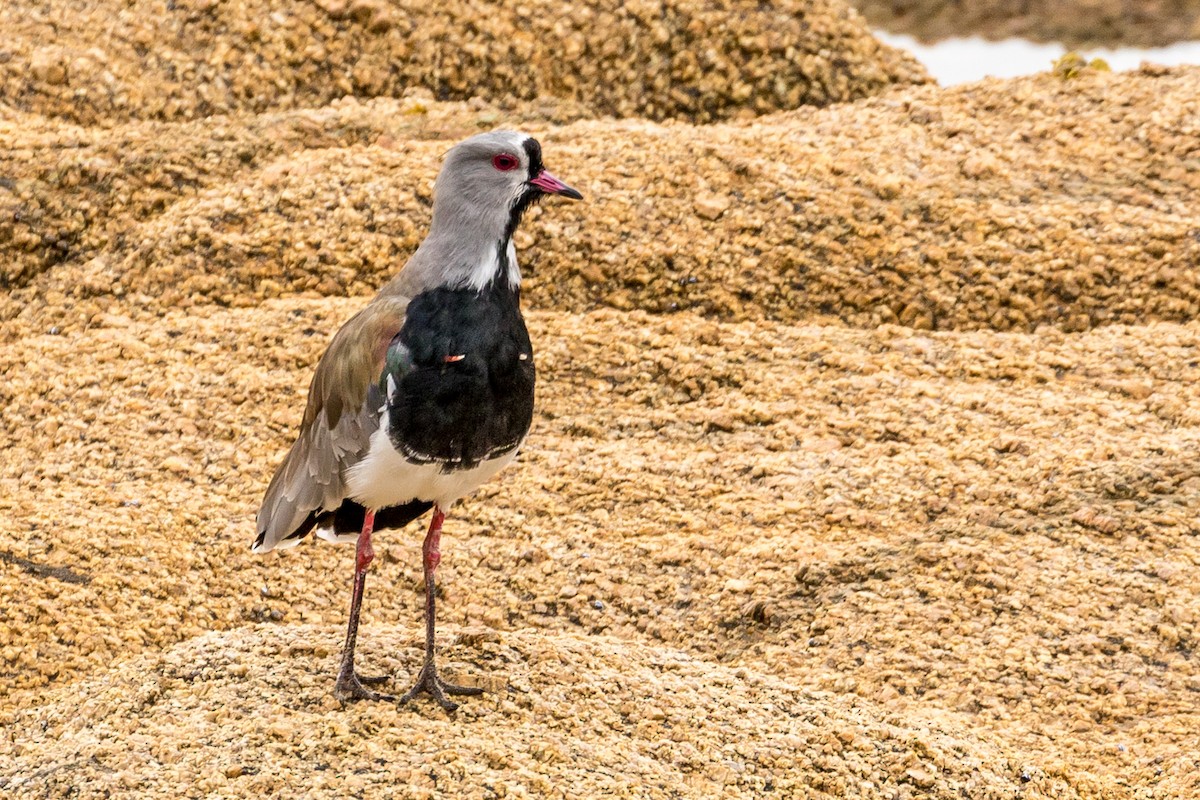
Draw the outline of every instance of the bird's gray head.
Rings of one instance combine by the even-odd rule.
[[[582,195],[546,170],[542,161],[541,146],[535,138],[513,131],[499,130],[473,136],[449,150],[435,184],[433,216],[430,234],[423,247],[422,261],[432,258],[434,249],[444,271],[443,282],[480,289],[503,273],[514,287],[520,280],[511,238],[526,210],[544,196],[551,194],[581,200]]]

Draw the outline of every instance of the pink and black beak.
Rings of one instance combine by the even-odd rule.
[[[540,145],[534,138],[527,138],[524,142],[523,146],[528,156],[528,166],[527,179],[524,184],[524,189],[515,200],[511,208],[505,232],[505,241],[509,240],[515,231],[525,211],[533,204],[548,195],[556,195],[575,200],[582,200],[583,196],[580,192],[562,181],[545,169],[542,160]]]
[[[535,139],[529,138],[523,143],[528,157],[528,177],[527,184],[531,188],[532,200],[545,195],[557,195],[576,200],[583,200],[582,194],[577,190],[569,186],[545,169],[542,159],[540,144]]]
[[[575,200],[583,200],[582,194],[577,190],[563,182],[548,171],[543,168],[527,182],[542,193],[558,195]]]
[[[524,142],[523,146],[528,156],[528,166],[527,179],[524,184],[524,189],[518,196],[512,206],[505,232],[505,241],[509,240],[515,231],[525,211],[533,204],[548,195],[556,195],[575,200],[582,200],[583,196],[579,191],[569,186],[545,169],[542,161],[540,145],[534,138],[527,138]]]

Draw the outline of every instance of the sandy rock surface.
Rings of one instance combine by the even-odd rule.
[[[537,243],[536,258],[527,259],[527,299],[536,306],[580,312],[599,307],[661,311],[693,310],[723,318],[799,320],[833,317],[854,325],[902,324],[921,329],[1033,329],[1044,323],[1074,330],[1112,322],[1187,321],[1200,315],[1200,240],[1194,235],[1200,191],[1200,68],[1121,74],[1087,71],[1067,81],[1051,74],[946,90],[922,87],[855,104],[772,115],[747,123],[700,126],[587,121],[551,128],[545,107],[502,119],[542,136],[550,168],[587,193],[589,203],[554,209],[522,234],[519,245]],[[21,116],[0,127],[14,186],[1,194],[0,241],[8,241],[5,271],[20,289],[0,303],[0,318],[21,313],[44,297],[83,299],[60,325],[81,324],[126,294],[138,305],[245,304],[302,291],[325,295],[368,292],[382,283],[416,246],[427,222],[432,177],[449,140],[498,123],[496,110],[408,101],[343,102],[325,109],[177,124],[135,123],[106,130],[30,125]]]
[[[957,36],[981,35],[990,39],[1021,37],[1041,41],[1061,41],[1071,45],[1127,45],[1148,47],[1165,45],[1179,41],[1200,39],[1200,2],[1196,0],[1077,0],[1065,3],[1059,0],[869,0],[852,0],[852,4],[875,26],[912,35],[926,41]]]
[[[30,44],[55,29],[63,48],[79,48],[100,20],[93,4],[4,4],[0,83],[0,795],[7,797],[473,797],[1198,798],[1200,566],[1200,281],[1197,277],[1200,68],[1037,77],[956,88],[909,86],[856,102],[701,125],[594,115],[751,117],[781,104],[682,98],[604,78],[613,95],[590,99],[538,61],[539,100],[522,100],[489,43],[506,36],[509,18],[482,21],[443,84],[402,90],[407,59],[356,98],[336,100],[429,9],[381,4],[298,3],[280,20],[258,12],[256,33],[231,27],[253,3],[131,1],[104,16],[107,45],[66,60]],[[540,380],[536,426],[518,464],[452,511],[443,542],[440,641],[451,676],[486,689],[450,719],[432,703],[340,705],[329,695],[348,602],[352,549],[315,542],[264,557],[249,553],[257,501],[301,418],[308,377],[331,335],[409,255],[427,225],[432,179],[449,142],[503,123],[538,134],[551,169],[586,192],[587,203],[546,205],[529,215],[519,241]],[[363,668],[408,682],[420,658],[420,529],[379,536],[360,643]],[[784,6],[678,4],[610,10],[616,31],[654,17],[689,44],[738,41],[746,71],[720,72],[713,98],[766,67],[738,27]],[[828,87],[858,70],[861,22],[841,6],[822,5],[842,27],[811,24],[803,41],[849,41]],[[486,98],[440,103],[433,95],[483,72],[496,73]],[[287,38],[300,22],[322,32],[321,52],[300,52]],[[562,21],[564,41],[601,42],[572,17]],[[793,75],[780,98],[810,85]]]
[[[74,0],[52,3],[12,0],[1,6],[0,97],[18,108],[86,123],[128,119],[191,119],[217,114],[316,106],[344,96],[397,96],[414,87],[423,87],[441,99],[526,100],[549,97],[576,100],[594,114],[659,118],[684,117],[698,121],[861,98],[896,83],[926,82],[928,75],[910,55],[881,44],[844,0],[794,0],[768,4],[739,0],[715,3],[692,0],[590,0],[566,5],[552,0],[419,2],[412,0]]]
[[[204,635],[163,653],[137,658],[120,674],[85,682],[77,698],[50,712],[50,729],[30,741],[21,762],[29,771],[4,787],[18,795],[33,788],[42,796],[67,796],[86,779],[89,793],[138,791],[189,796],[277,796],[282,787],[303,787],[302,797],[336,797],[387,787],[401,797],[624,797],[631,798],[805,796],[813,797],[888,796],[889,784],[911,796],[1005,798],[1014,794],[1081,797],[1077,782],[1044,771],[1001,749],[971,747],[966,731],[952,722],[904,718],[856,698],[804,691],[784,680],[702,661],[676,650],[598,636],[453,630],[447,656],[493,678],[491,696],[458,713],[451,729],[443,718],[378,704],[341,707],[329,697],[326,676],[313,669],[336,661],[336,634],[310,626],[263,626],[221,635]],[[378,647],[419,656],[419,642],[386,628],[375,635]],[[101,726],[80,726],[79,719],[105,718]],[[39,764],[62,764],[61,769],[38,771]]]
[[[962,786],[1008,787],[1030,797],[1116,797],[1188,786],[1195,776],[1197,564],[1200,326],[1159,324],[1070,333],[921,333],[891,325],[872,330],[608,312],[532,314],[542,389],[534,435],[520,464],[453,513],[445,541],[442,616],[456,672],[491,689],[471,714],[500,714],[505,731],[406,749],[385,759],[404,769],[420,757],[483,760],[485,739],[555,785],[575,780],[565,766],[536,768],[538,742],[576,732],[608,692],[636,739],[570,767],[642,775],[634,755],[671,736],[693,743],[703,773],[722,759],[711,748],[753,741],[723,780],[746,796],[789,781],[852,797],[950,796]],[[189,758],[251,765],[268,737],[290,760],[271,785],[286,788],[317,767],[304,753],[339,723],[365,732],[418,725],[427,733],[458,731],[436,708],[339,710],[327,695],[347,604],[351,549],[314,543],[264,559],[248,552],[257,498],[300,417],[304,379],[328,336],[362,301],[292,298],[249,309],[196,308],[144,322],[114,315],[85,332],[58,334],[20,328],[4,351],[5,435],[28,458],[7,462],[0,484],[5,523],[2,678],[11,691],[0,748],[0,774],[19,797],[73,784],[68,775],[25,782],[33,765],[75,764],[80,780],[120,780],[147,793],[159,757],[149,744],[190,723],[123,697],[125,686],[163,680],[163,658],[182,665],[206,649],[220,649],[234,676],[200,663],[191,684],[149,690],[220,722],[162,785],[195,794]],[[366,668],[396,671],[400,685],[417,663],[420,625],[419,528],[380,540],[381,559],[369,590],[363,647]],[[798,762],[760,760],[775,732],[826,753],[821,784]],[[731,714],[711,687],[732,669],[771,680],[737,689],[751,713]],[[688,679],[673,692],[644,679],[677,650],[688,656]],[[880,740],[871,725],[886,722],[956,746],[927,754],[907,738]],[[817,746],[810,728],[779,718],[799,709],[841,720]],[[664,787],[710,797],[712,780],[684,769]],[[354,768],[367,768],[349,736],[329,752]],[[575,722],[504,707],[536,698]],[[690,708],[669,731],[648,706]],[[563,647],[575,658],[521,682],[535,661],[560,661]],[[848,742],[840,739],[847,705],[862,702]],[[279,672],[304,675],[303,690],[291,697]],[[365,782],[395,779],[385,768]]]

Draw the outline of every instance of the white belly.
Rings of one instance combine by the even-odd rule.
[[[442,465],[436,463],[418,464],[410,462],[395,449],[389,438],[384,414],[384,425],[372,435],[368,452],[361,461],[349,468],[345,476],[349,498],[367,508],[376,510],[415,500],[433,502],[445,512],[456,501],[477,489],[515,459],[519,446],[504,454],[484,461],[472,468],[444,471]]]

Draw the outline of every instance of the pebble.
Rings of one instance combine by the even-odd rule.
[[[693,204],[696,215],[707,220],[714,221],[720,218],[731,205],[731,201],[727,196],[712,194],[701,194],[695,200]]]

